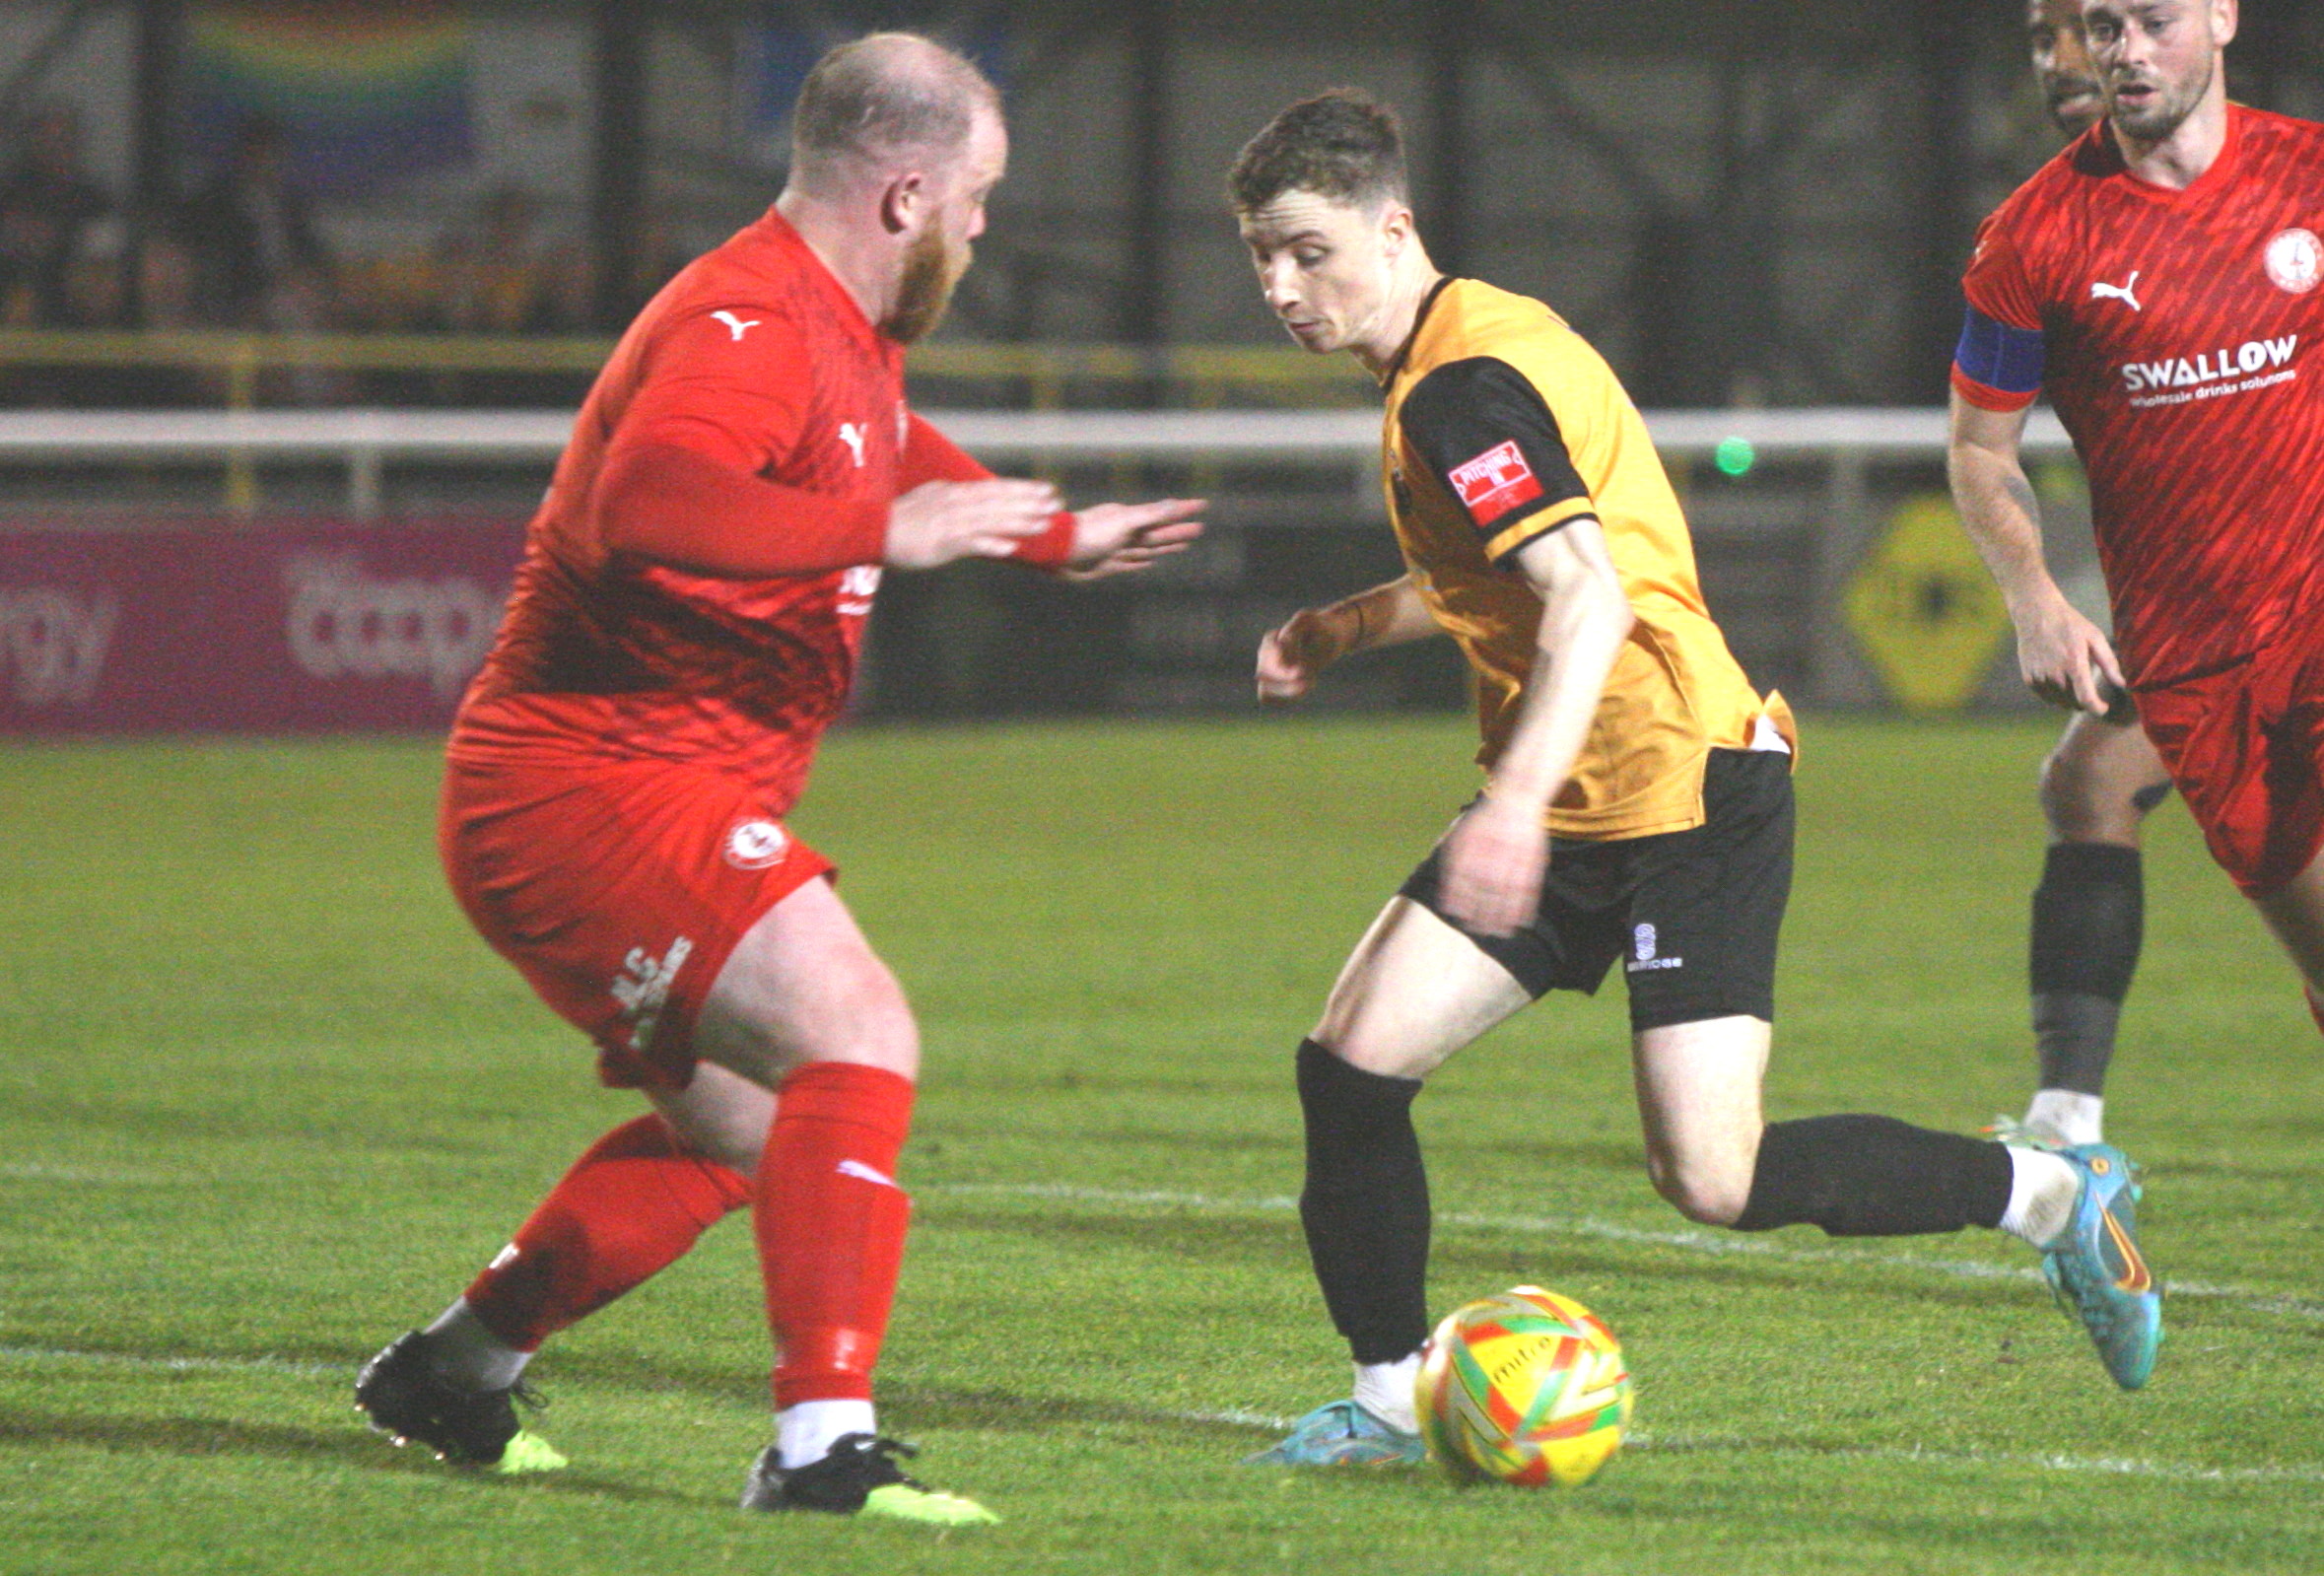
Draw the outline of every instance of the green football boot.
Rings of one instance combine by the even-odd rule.
[[[1287,1436],[1272,1447],[1245,1458],[1245,1466],[1418,1466],[1426,1461],[1426,1447],[1421,1435],[1405,1432],[1381,1419],[1353,1400],[1342,1400],[1318,1407],[1297,1420]]]
[[[806,1511],[884,1518],[943,1528],[997,1524],[1000,1518],[973,1500],[928,1488],[904,1473],[895,1458],[917,1455],[913,1447],[894,1439],[860,1432],[843,1435],[822,1458],[806,1466],[786,1471],[781,1467],[778,1449],[770,1445],[755,1462],[740,1501],[743,1509],[765,1511]]]
[[[566,1468],[568,1459],[537,1435],[522,1428],[515,1409],[517,1401],[537,1409],[546,1405],[521,1383],[500,1390],[477,1392],[460,1389],[437,1374],[429,1360],[430,1336],[415,1330],[396,1339],[363,1366],[356,1383],[355,1403],[374,1428],[389,1436],[398,1447],[415,1439],[444,1460],[515,1476]]]
[[[2143,1387],[2151,1375],[2161,1338],[2161,1288],[2138,1247],[2135,1207],[2143,1193],[2128,1157],[2112,1146],[2100,1142],[2057,1151],[2079,1174],[2081,1183],[2067,1229],[2043,1251],[2043,1270],[2059,1300],[2087,1330],[2111,1378],[2126,1391]]]

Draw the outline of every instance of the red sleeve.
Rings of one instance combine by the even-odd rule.
[[[1972,256],[1963,278],[1963,292],[1970,306],[1995,321],[2020,330],[2037,331],[2044,327],[2041,302],[2026,259],[2005,222],[2011,210],[2005,209],[1989,217],[1980,228]]]
[[[1989,217],[1981,227],[1962,285],[1969,311],[1949,375],[1950,386],[1966,403],[1988,411],[2007,412],[2026,408],[2039,395],[2043,310],[2022,252],[2005,225],[2006,208]]]
[[[808,346],[800,329],[784,311],[744,304],[711,311],[685,311],[659,326],[646,355],[641,381],[620,418],[608,450],[632,445],[658,445],[690,449],[751,477],[760,475],[789,459],[803,436],[812,387]]]
[[[845,500],[764,481],[687,448],[664,443],[629,443],[609,454],[591,498],[591,513],[600,539],[609,550],[649,559],[692,573],[726,579],[755,579],[819,574],[882,561],[889,510],[874,500]]]
[[[991,479],[993,474],[916,412],[910,412],[897,491],[901,494],[929,481],[965,482]]]
[[[820,573],[881,561],[888,509],[869,500],[849,501],[761,479],[788,459],[802,437],[811,390],[804,337],[786,313],[748,304],[681,314],[660,327],[646,357],[642,378],[611,438],[589,504],[599,538],[608,549],[718,578],[756,579]]]
[[[964,482],[991,479],[993,474],[918,414],[910,413],[898,487],[899,495],[930,481]],[[1060,512],[1042,534],[1023,539],[1009,557],[1044,568],[1059,568],[1069,560],[1076,533],[1073,514]]]

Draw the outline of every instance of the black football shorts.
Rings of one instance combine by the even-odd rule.
[[[1705,767],[1705,824],[1688,830],[1616,841],[1553,840],[1538,912],[1534,922],[1507,937],[1471,933],[1445,915],[1439,896],[1441,844],[1399,890],[1459,928],[1537,998],[1555,989],[1595,994],[1610,966],[1622,960],[1634,1032],[1737,1014],[1773,1019],[1773,982],[1779,932],[1792,880],[1795,810],[1788,753],[1714,749]]]

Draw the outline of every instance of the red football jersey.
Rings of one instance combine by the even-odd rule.
[[[2071,144],[1985,221],[1964,282],[1972,316],[1952,381],[1966,400],[1996,410],[2028,404],[2037,377],[2074,441],[2089,481],[2097,544],[2114,610],[2116,643],[2132,679],[2150,685],[2220,667],[2267,644],[2311,610],[2324,586],[2324,369],[2310,372],[2324,342],[2324,127],[2231,104],[2224,146],[2214,165],[2185,191],[2163,189],[2130,174],[2104,122]],[[1984,369],[2028,369],[2021,379]]]
[[[830,573],[751,581],[710,578],[607,552],[591,514],[592,493],[612,457],[633,445],[677,445],[763,480],[840,501],[886,505],[916,482],[904,460],[915,423],[904,402],[902,348],[867,320],[853,298],[785,219],[774,211],[678,273],[628,328],[590,391],[529,534],[501,635],[453,724],[452,758],[482,764],[612,756],[715,760],[754,781],[784,812],[797,797],[821,732],[845,709],[881,572],[876,562]],[[983,471],[951,450],[946,474]]]

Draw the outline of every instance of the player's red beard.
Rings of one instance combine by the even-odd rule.
[[[907,251],[895,301],[881,327],[886,334],[900,343],[913,344],[923,338],[941,322],[958,282],[969,262],[969,247],[962,245],[956,255],[939,232],[931,228],[921,236]]]
[[[2208,93],[2216,66],[2213,56],[2205,55],[2199,70],[2176,82],[2160,77],[2115,77],[2107,83],[2107,112],[2114,125],[2125,135],[2139,143],[2158,143],[2171,136]],[[2140,103],[2125,104],[2119,96],[2122,89],[2133,86],[2150,90]]]

